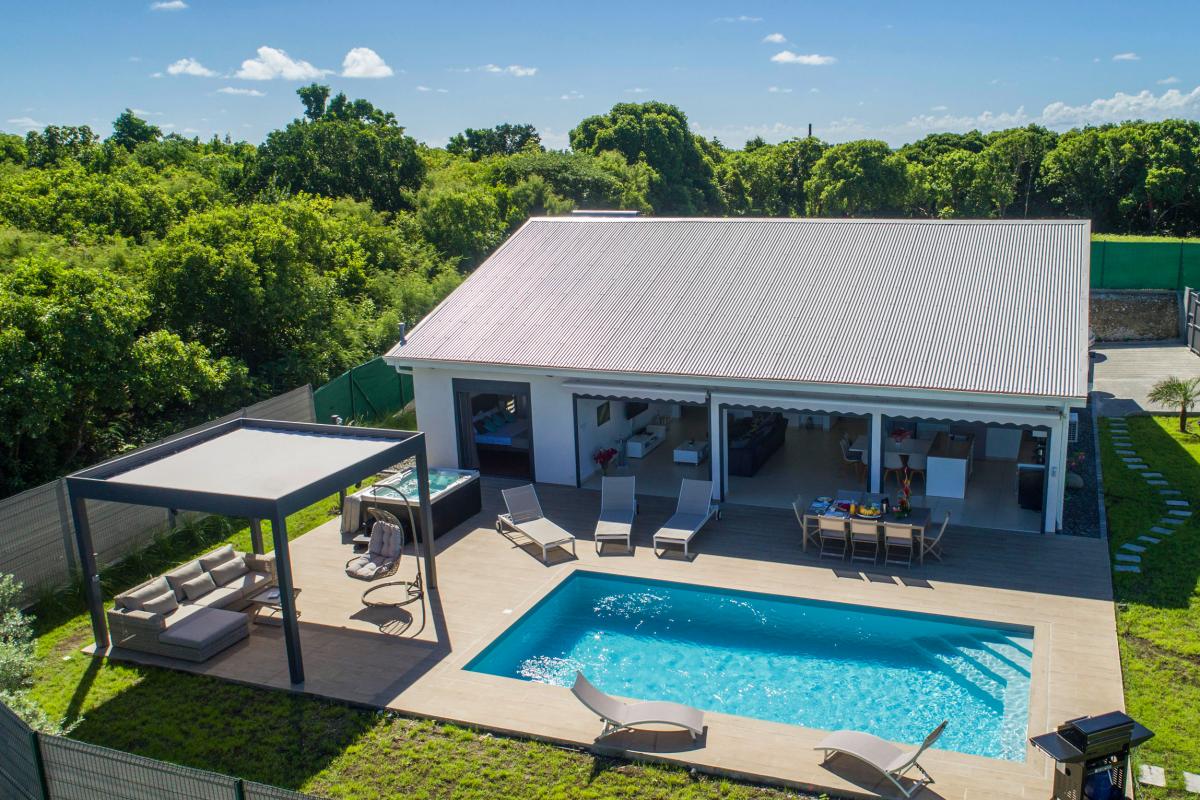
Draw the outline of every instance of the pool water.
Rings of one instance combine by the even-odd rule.
[[[400,496],[394,489],[398,488],[410,500],[417,502],[419,495],[417,474],[415,470],[409,469],[397,475],[380,482],[373,487],[373,494],[380,496]],[[466,480],[469,476],[461,472],[445,470],[429,469],[430,493],[432,497],[458,483]]]
[[[501,635],[466,667],[471,671],[565,686],[571,685],[577,668],[603,691],[631,698],[680,702],[707,710],[821,729],[855,729],[902,743],[919,743],[943,718],[950,722],[936,747],[986,757],[1024,761],[1033,630],[943,617],[576,571]]]

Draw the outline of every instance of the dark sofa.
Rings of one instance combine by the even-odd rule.
[[[787,424],[786,418],[780,413],[770,413],[737,420],[730,425],[728,432],[728,470],[730,475],[745,477],[753,476],[774,452],[784,444]]]

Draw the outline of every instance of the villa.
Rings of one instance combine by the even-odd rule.
[[[730,503],[787,508],[796,497],[830,495],[849,484],[874,493],[896,491],[907,466],[914,496],[964,526],[1050,533],[1061,529],[1072,408],[1086,404],[1089,221],[962,221],[823,219],[667,219],[584,213],[569,218],[532,218],[385,356],[414,379],[418,426],[427,436],[431,465],[578,487],[599,488],[598,453],[613,456],[608,470],[637,477],[639,494],[675,496],[682,478],[711,478],[716,498]]]

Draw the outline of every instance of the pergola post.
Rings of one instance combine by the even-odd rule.
[[[304,682],[304,674],[298,624],[298,616],[295,602],[286,524],[286,515],[281,511],[277,511],[272,518],[272,534],[274,542],[275,564],[280,595],[281,614],[291,682],[296,685]]]
[[[432,509],[430,495],[428,461],[423,440],[421,447],[415,455],[418,483],[419,508],[421,533],[420,540],[420,545],[425,563],[426,582],[429,589],[436,588],[437,582],[434,552]]]
[[[90,613],[97,652],[106,649],[110,643],[104,612],[103,599],[86,505],[86,498],[76,496],[72,493],[70,497],[71,510],[74,524],[76,542],[79,553],[85,599]]]
[[[261,555],[265,552],[263,540],[262,525],[262,520],[253,517],[250,521],[251,543],[254,554]]]

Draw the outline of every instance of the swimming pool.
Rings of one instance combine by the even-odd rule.
[[[1024,761],[1033,630],[943,617],[617,576],[576,570],[466,666],[472,671],[569,687],[578,668],[603,691],[632,698],[677,701],[707,710],[822,729],[855,728],[898,742],[917,743],[944,718],[951,721],[937,747],[981,756]]]

